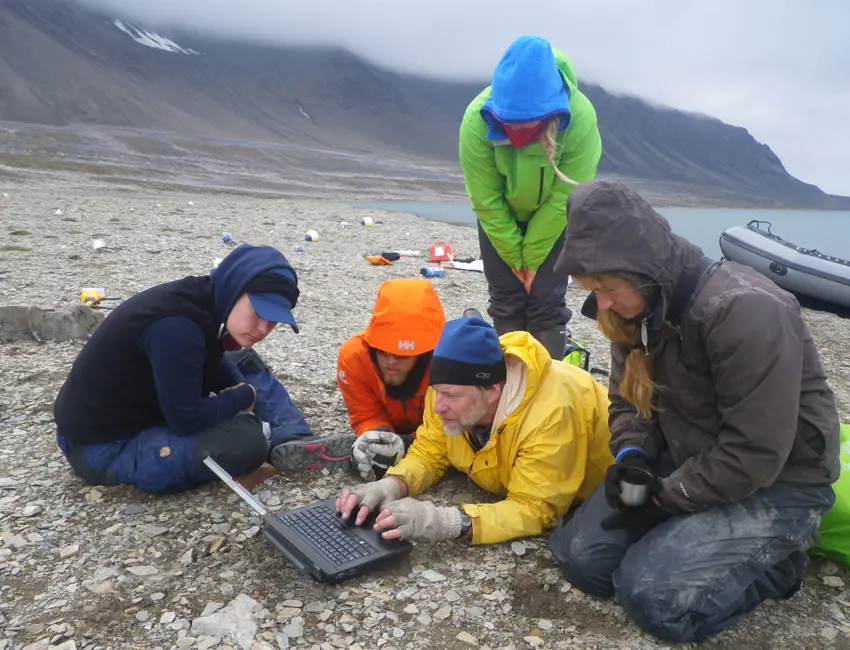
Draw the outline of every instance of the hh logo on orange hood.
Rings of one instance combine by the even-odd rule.
[[[365,342],[372,348],[401,356],[409,356],[431,352],[435,347],[445,323],[444,312],[431,282],[425,279],[411,279],[388,280],[380,286],[372,316],[364,335]]]

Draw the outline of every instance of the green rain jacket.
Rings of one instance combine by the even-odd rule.
[[[464,114],[459,137],[459,156],[471,205],[483,229],[501,258],[513,269],[527,268],[537,272],[566,226],[566,201],[573,187],[556,176],[542,145],[538,141],[517,150],[508,140],[493,140],[486,138],[490,127],[481,115],[481,109],[490,97],[492,86],[488,86],[469,105]],[[557,166],[567,177],[579,182],[594,180],[602,149],[595,110],[588,98],[580,92],[571,61],[562,51],[552,48],[560,75],[569,97],[570,122],[567,128],[558,132],[556,155]]]

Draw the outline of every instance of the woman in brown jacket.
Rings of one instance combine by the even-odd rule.
[[[550,539],[549,546],[569,581],[587,593],[614,597],[648,631],[675,642],[699,641],[722,630],[767,598],[786,598],[798,591],[806,564],[806,546],[835,499],[831,484],[839,477],[838,418],[834,397],[796,299],[751,269],[725,260],[716,262],[704,256],[701,249],[671,232],[669,224],[641,197],[622,183],[595,181],[576,187],[569,201],[566,241],[555,270],[570,275],[591,293],[581,312],[595,319],[612,345],[609,422],[614,463],[604,483]],[[623,476],[638,476],[648,487],[643,501],[621,490]]]

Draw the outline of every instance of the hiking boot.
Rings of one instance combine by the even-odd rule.
[[[352,466],[350,455],[351,449],[358,436],[353,433],[339,435],[319,437],[315,436],[303,436],[302,438],[285,442],[273,448],[270,454],[270,461],[278,471],[301,471],[305,470],[340,469],[345,472],[351,471]]]

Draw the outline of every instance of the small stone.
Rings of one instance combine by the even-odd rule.
[[[540,630],[547,631],[551,629],[553,625],[551,621],[546,619],[541,619],[537,621],[537,626]]]
[[[108,535],[118,531],[125,524],[119,522],[101,531],[101,535]]]
[[[303,603],[301,600],[289,599],[288,600],[284,600],[281,604],[282,607],[288,607],[299,608],[303,607]]]
[[[196,638],[187,636],[177,640],[176,644],[180,650],[187,650],[193,646],[196,642]]]
[[[169,528],[158,526],[149,526],[144,529],[146,534],[151,537],[155,537],[163,534],[167,532]]]
[[[447,606],[442,608],[441,608],[434,612],[433,617],[439,620],[443,620],[447,618],[451,615],[451,607]]]
[[[149,620],[150,616],[149,612],[145,610],[140,610],[142,611],[137,612],[135,616],[136,620],[141,622],[145,622]]]
[[[299,638],[303,636],[303,627],[301,623],[295,622],[282,628],[281,632],[285,635],[290,639],[295,638]]]
[[[289,638],[284,634],[277,634],[275,638],[279,650],[289,650]]]
[[[834,640],[837,635],[837,631],[831,626],[826,626],[820,630],[820,635],[824,638],[830,641]]]
[[[127,571],[138,577],[144,577],[154,575],[159,573],[155,567],[148,565],[143,566],[132,566],[127,569]]]
[[[478,639],[465,631],[461,631],[461,632],[457,634],[455,638],[459,641],[468,645],[475,647],[479,645]]]
[[[53,645],[49,646],[48,650],[77,650],[76,642],[72,639],[68,639],[57,645]]]
[[[209,547],[209,554],[214,554],[218,552],[222,547],[226,541],[226,537],[218,537],[212,541]]]
[[[409,604],[403,609],[404,613],[409,614],[417,614],[420,612],[419,611],[418,607],[414,604]]]
[[[86,496],[87,499],[94,502],[100,501],[102,498],[102,493],[96,489],[92,489]]]
[[[838,573],[839,569],[835,563],[831,562],[826,562],[819,568],[819,573],[823,575],[834,575]]]
[[[419,587],[415,585],[410,586],[405,588],[396,594],[395,598],[398,600],[405,600],[410,598],[414,595],[419,592]]]
[[[461,597],[455,590],[450,590],[445,593],[445,599],[450,602],[454,602],[459,601]]]
[[[25,517],[29,517],[33,516],[37,514],[41,511],[41,507],[37,505],[33,504],[29,504],[24,507],[22,511],[21,516]]]
[[[59,552],[60,558],[65,559],[76,556],[79,551],[79,545],[75,544],[64,546]]]
[[[433,570],[428,569],[428,570],[422,572],[421,576],[430,582],[440,582],[446,580],[445,576],[438,572]]]
[[[43,541],[43,537],[38,533],[36,532],[32,532],[27,535],[27,540],[31,543],[38,543]]]
[[[173,622],[176,617],[176,613],[172,611],[167,611],[162,614],[159,620],[159,624],[169,624]]]
[[[432,621],[432,620],[431,616],[426,613],[421,613],[417,618],[417,619],[421,625],[430,625]]]
[[[523,556],[526,552],[526,548],[524,544],[517,541],[511,542],[511,549],[513,553],[519,556]]]
[[[90,591],[91,593],[100,595],[108,593],[112,591],[114,587],[114,583],[110,581],[105,581],[103,582],[90,584],[86,585],[86,589]]]
[[[219,644],[222,638],[215,636],[203,636],[199,638],[197,644],[198,650],[208,650]]]
[[[322,622],[326,622],[332,615],[333,613],[330,609],[326,609],[318,615],[318,617]]]
[[[824,576],[823,579],[824,584],[831,587],[842,588],[845,584],[842,578],[835,576]]]
[[[180,565],[187,566],[193,563],[193,549],[190,548],[181,555],[178,561]]]
[[[267,505],[272,506],[277,506],[281,504],[280,498],[276,495],[272,495],[266,502]]]
[[[150,600],[153,602],[157,602],[165,598],[165,594],[161,592],[156,592],[150,595]]]
[[[208,602],[204,609],[200,615],[200,617],[206,617],[214,613],[223,607],[224,607],[224,604],[219,602]]]
[[[22,536],[18,535],[10,535],[3,538],[5,545],[17,550],[24,548],[28,543]]]
[[[404,636],[404,632],[401,628],[395,627],[394,627],[392,631],[392,634],[394,638],[400,638]]]
[[[142,514],[146,511],[145,505],[134,503],[127,505],[124,510],[124,516],[132,516]]]
[[[524,640],[533,648],[537,647],[544,644],[544,640],[540,637],[533,635],[524,637]]]

